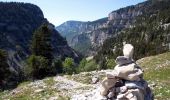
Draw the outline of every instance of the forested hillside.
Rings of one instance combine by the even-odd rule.
[[[102,18],[94,21],[88,22],[72,21],[68,21],[62,24],[56,28],[63,36],[65,36],[68,41],[69,45],[86,56],[92,56],[96,54],[96,52],[100,46],[102,46],[104,41],[108,38],[115,36],[115,34],[119,32],[123,29],[126,28],[130,28],[133,23],[135,22],[135,18],[138,16],[142,15],[146,8],[148,8],[151,4],[152,3],[147,1],[135,5],[131,5],[111,12],[108,14],[108,17]]]
[[[135,23],[131,26],[133,27],[124,29],[120,32],[119,32],[113,37],[106,40],[96,56],[96,60],[99,61],[104,57],[113,58],[117,57],[118,55],[122,55],[122,52],[121,52],[123,44],[126,43],[130,43],[134,45],[135,49],[135,56],[134,54],[135,59],[138,59],[146,56],[153,55],[168,51],[170,46],[169,41],[170,43],[170,1],[161,1],[157,0],[159,1],[153,1],[155,2],[149,1],[152,4],[148,7],[146,7],[142,15],[137,17],[136,16]],[[114,50],[114,54],[113,52]]]
[[[56,64],[58,60],[64,61],[66,57],[68,57],[72,58],[75,62],[79,62],[81,59],[78,53],[70,47],[68,45],[66,40],[55,30],[55,26],[53,25],[45,18],[44,17],[43,13],[39,7],[33,4],[28,3],[10,2],[0,2],[0,55],[1,62],[0,69],[0,73],[4,74],[0,80],[0,84],[6,84],[6,83],[12,87],[16,86],[14,84],[31,77],[35,78],[39,78],[56,73],[56,69],[60,70],[62,69],[55,67],[57,66]],[[10,72],[10,75],[8,75],[8,72]],[[4,89],[7,86],[3,86]],[[30,75],[28,76],[28,78],[26,74]],[[30,69],[25,69],[28,68]],[[35,69],[37,70],[32,70]]]

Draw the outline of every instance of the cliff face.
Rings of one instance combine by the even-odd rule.
[[[117,56],[123,54],[120,51],[125,43],[129,43],[133,45],[136,49],[134,49],[135,54],[134,55],[135,59],[140,59],[140,58],[152,55],[154,55],[169,51],[170,49],[170,15],[169,17],[170,9],[170,1],[164,0],[166,1],[155,0],[157,1],[151,2],[153,0],[151,0],[147,3],[151,3],[150,4],[149,6],[145,6],[142,11],[142,15],[139,16],[135,18],[134,23],[132,23],[130,28],[128,27],[122,30],[121,32],[117,33],[115,37],[110,38],[105,41],[99,50],[95,58],[98,61],[102,61],[103,58],[109,58],[116,59]]]
[[[3,49],[7,51],[9,56],[8,55],[9,61],[9,65],[14,67],[14,69],[18,69],[18,66],[22,67],[20,62],[21,62],[30,54],[29,47],[29,43],[31,42],[32,34],[36,28],[37,28],[45,21],[46,21],[42,12],[39,7],[36,6],[36,5],[20,3],[5,3],[1,2],[0,5],[0,14],[1,12],[0,21],[0,49]]]
[[[127,28],[133,27],[132,24],[133,23],[135,22],[135,18],[140,15],[142,15],[145,10],[148,6],[150,6],[149,2],[146,2],[131,6],[130,6],[123,8],[117,10],[110,13],[109,13],[107,18],[100,19],[92,22],[75,22],[77,21],[66,22],[56,28],[62,35],[66,37],[70,46],[83,53],[83,54],[94,55],[96,50],[101,46],[106,39],[111,37],[115,35],[115,33],[117,33],[121,31],[122,29]],[[81,45],[83,44],[87,44],[86,50],[83,50],[81,49],[85,47]],[[85,41],[82,41],[83,40]]]
[[[91,22],[87,22],[75,21],[69,21],[65,22],[59,26],[55,28],[61,33],[62,36],[66,37],[66,38],[68,41],[69,45],[72,45],[70,46],[74,45],[73,38],[75,38],[75,36],[87,33],[89,33],[94,30],[98,30],[96,29],[103,27],[103,24],[105,24],[107,20],[107,18],[105,18]]]
[[[14,71],[18,71],[22,67],[23,63],[25,60],[30,54],[30,45],[32,37],[33,32],[43,23],[46,22],[48,22],[44,17],[43,13],[39,7],[35,5],[26,3],[6,3],[0,2],[0,14],[1,12],[0,21],[0,49],[6,50],[8,53],[8,62],[11,67]],[[62,37],[60,35],[55,29],[53,25],[49,24],[49,28],[52,30],[53,34],[52,39],[52,43],[54,50],[54,56],[56,57],[60,56],[64,57],[68,56],[69,57],[77,58],[78,56],[73,49],[70,48],[67,44],[66,40]]]

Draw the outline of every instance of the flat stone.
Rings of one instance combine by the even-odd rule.
[[[58,97],[56,96],[55,97],[51,97],[47,100],[58,100]]]
[[[38,89],[33,92],[38,93],[44,91],[44,89]]]

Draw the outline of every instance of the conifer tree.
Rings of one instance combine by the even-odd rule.
[[[52,54],[51,38],[51,35],[52,33],[48,27],[48,24],[45,23],[36,30],[33,35],[32,46],[32,54],[37,56],[41,56],[44,57],[49,61],[48,64],[51,65],[53,57]]]
[[[49,23],[45,23],[41,25],[33,34],[33,36],[31,48],[32,54],[27,60],[27,64],[28,64],[27,68],[24,69],[28,70],[25,72],[25,74],[27,77],[28,78],[42,78],[49,75],[54,75],[56,73],[56,69],[52,66],[53,55],[52,54],[51,37],[52,33],[50,29],[49,28]]]

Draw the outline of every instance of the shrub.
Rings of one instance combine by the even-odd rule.
[[[63,63],[63,72],[67,74],[72,74],[76,72],[76,67],[73,59],[71,58],[66,58],[64,62]]]
[[[52,66],[56,69],[56,73],[63,73],[63,67],[62,60],[60,59],[55,59],[53,62]]]
[[[108,59],[106,65],[107,65],[107,69],[114,69],[114,68],[116,65],[115,60],[113,59]]]
[[[85,71],[88,71],[86,72],[91,71],[98,70],[99,69],[98,66],[94,60],[89,60],[91,61],[88,61],[85,67]]]
[[[48,71],[49,71],[48,60],[41,56],[39,56],[31,55],[27,60],[27,65],[24,69],[25,76],[28,78],[34,78],[32,79],[37,78],[41,78],[47,75]]]
[[[78,69],[77,67],[77,72],[80,72],[85,71],[85,67],[87,63],[87,60],[86,59],[82,59],[79,64]]]
[[[82,59],[77,69],[77,72],[85,72],[97,70],[99,69],[98,66],[94,60],[87,61],[86,59]]]

